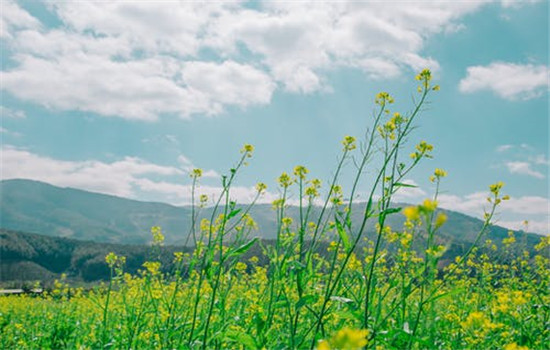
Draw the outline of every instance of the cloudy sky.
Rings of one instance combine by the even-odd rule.
[[[277,195],[275,177],[301,163],[326,183],[335,169],[342,137],[349,134],[361,138],[372,119],[374,94],[385,89],[396,97],[395,111],[408,112],[415,92],[414,73],[428,66],[442,90],[432,96],[408,147],[423,139],[435,145],[434,159],[426,160],[407,179],[420,187],[399,194],[397,199],[414,203],[434,194],[428,178],[436,166],[450,172],[442,185],[441,206],[481,217],[488,185],[501,180],[512,199],[501,208],[498,223],[509,228],[523,228],[521,221],[529,219],[529,231],[549,233],[548,1],[339,1],[329,2],[284,1],[228,1],[206,2],[174,1],[2,1],[0,22],[1,64],[1,178],[25,178],[142,200],[164,201],[175,204],[189,203],[189,169],[200,167],[205,171],[199,193],[215,194],[220,187],[220,178],[236,161],[243,143],[252,143],[256,148],[250,165],[244,169],[232,194],[240,203],[251,199],[255,182],[267,182],[270,191],[263,200],[270,201]]]

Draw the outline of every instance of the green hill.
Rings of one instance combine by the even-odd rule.
[[[127,244],[144,244],[151,240],[150,230],[151,226],[161,226],[166,239],[167,244],[183,244],[189,231],[191,211],[189,207],[178,207],[162,203],[144,202],[69,188],[61,188],[40,182],[27,180],[6,180],[0,182],[0,228],[25,232],[33,232],[50,236],[70,238],[97,242]],[[439,234],[445,241],[472,242],[482,225],[481,220],[456,212],[444,210],[449,218]],[[277,227],[275,213],[268,204],[258,204],[250,212],[260,228],[255,234],[263,239],[274,239]],[[497,226],[489,228],[488,237],[498,239],[506,237],[508,230]],[[396,214],[388,217],[388,224],[395,228],[401,228],[404,219],[402,215]],[[287,216],[298,217],[298,208],[288,207]],[[361,210],[355,210],[351,221],[358,223],[361,219]],[[210,218],[212,208],[204,208],[202,216]],[[372,233],[374,226],[374,221],[367,223],[367,233]],[[536,241],[536,235],[528,235],[528,241]],[[311,213],[314,219],[318,214],[318,208]]]

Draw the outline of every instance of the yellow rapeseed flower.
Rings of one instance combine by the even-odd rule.
[[[265,192],[266,188],[267,190],[267,185],[264,183],[260,182],[256,184],[256,188],[257,192],[261,193]]]
[[[308,169],[306,167],[299,165],[294,168],[294,174],[297,178],[302,179],[304,179],[306,174],[308,173]]]
[[[288,227],[292,225],[293,221],[294,220],[290,217],[285,217],[283,218],[282,219],[282,223],[283,227]]]
[[[241,150],[241,153],[246,154],[247,157],[251,157],[254,150],[254,146],[250,144],[245,144]]]
[[[375,103],[381,106],[383,106],[387,104],[391,104],[394,103],[394,100],[389,93],[385,92],[381,92],[377,94],[375,98]]]
[[[343,328],[328,340],[324,340],[320,342],[317,347],[318,350],[328,350],[332,349],[345,350],[360,349],[364,347],[367,343],[368,330],[355,330],[347,328]]]
[[[498,182],[489,186],[490,192],[496,195],[498,195],[498,194],[500,190],[504,185],[505,184],[501,181]]]
[[[289,187],[292,183],[292,181],[289,175],[285,172],[283,172],[279,177],[277,181],[281,187],[285,188]]]
[[[350,151],[356,148],[356,139],[352,136],[348,136],[350,135],[346,136],[345,136],[342,142],[342,143],[344,147],[344,151]]]
[[[282,208],[284,204],[284,199],[280,198],[282,199],[277,199],[272,202],[272,207],[274,210]]]
[[[107,254],[105,258],[106,263],[110,266],[108,267],[113,267],[115,264],[117,260],[117,257],[115,253],[111,252]]]
[[[422,208],[425,210],[429,212],[433,212],[437,207],[438,204],[437,201],[436,201],[429,199],[425,199],[422,205]]]
[[[159,272],[161,265],[161,263],[159,262],[155,262],[147,261],[141,266],[145,267],[148,272],[152,275],[157,275]]]
[[[153,237],[153,245],[161,245],[164,241],[165,238],[163,234],[162,235],[161,227],[157,226],[153,226],[151,229],[151,233]]]
[[[202,169],[198,168],[196,168],[192,170],[190,174],[190,177],[196,179],[201,177],[202,175]]]
[[[415,221],[419,219],[420,218],[420,214],[419,210],[417,206],[410,206],[403,209],[403,215],[410,221]]]
[[[184,256],[183,252],[174,252],[174,263],[177,263],[183,261],[183,256]]]
[[[448,176],[447,175],[447,172],[445,170],[438,168],[436,168],[434,172],[434,175],[439,178],[444,177]]]
[[[447,220],[447,215],[441,212],[441,213],[438,214],[435,221],[435,227],[438,228],[442,226]]]
[[[528,350],[528,347],[524,346],[521,346],[514,342],[512,343],[511,343],[504,345],[503,350]]]

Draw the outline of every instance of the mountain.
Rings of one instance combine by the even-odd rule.
[[[18,231],[39,233],[43,235],[107,243],[130,244],[144,244],[151,240],[150,227],[161,225],[167,244],[183,244],[189,231],[191,211],[190,207],[178,207],[162,203],[144,202],[69,188],[62,188],[35,181],[19,180],[5,180],[0,182],[0,228]],[[445,242],[472,242],[482,225],[481,220],[454,211],[442,210],[447,214],[448,220],[437,235]],[[249,212],[258,224],[259,230],[253,234],[265,239],[274,239],[277,228],[275,213],[269,204],[258,204]],[[507,236],[508,230],[494,225],[489,230],[486,237],[498,240]],[[394,228],[401,228],[404,220],[401,214],[389,215],[387,223]],[[357,224],[361,219],[361,204],[352,216],[352,221]],[[289,207],[286,215],[298,218],[298,207]],[[367,234],[373,234],[375,221],[367,223]],[[213,208],[204,208],[201,216],[209,218]],[[537,235],[528,234],[525,239],[531,243],[538,240]],[[318,215],[319,207],[312,211],[313,219]]]
[[[113,243],[147,243],[150,239],[150,227],[155,226],[162,226],[167,236],[167,241],[174,241],[183,235],[185,229],[188,225],[190,212],[188,208],[180,208],[166,204],[135,201],[118,197],[69,188],[61,188],[40,182],[27,180],[5,180],[0,183],[0,227],[19,231],[40,233],[53,236]]]
[[[155,252],[155,258],[160,258],[166,271],[170,270],[174,251],[190,251],[182,245],[189,229],[191,209],[187,207],[178,207],[166,204],[142,202],[69,188],[62,188],[39,182],[27,180],[9,180],[0,182],[0,285],[23,284],[27,281],[40,280],[47,283],[65,273],[72,282],[89,282],[108,279],[109,273],[104,256],[111,251],[127,257],[126,271],[135,273],[145,261],[152,258],[153,251],[147,243],[151,240],[150,227],[161,226],[166,239],[166,246]],[[480,220],[460,213],[444,210],[448,217],[448,221],[437,234],[438,241],[448,247],[443,260],[450,261],[470,246],[482,225]],[[270,205],[262,204],[254,207],[250,212],[260,229],[252,234],[260,237],[267,244],[272,244],[277,228],[275,214]],[[497,243],[508,235],[508,230],[494,225],[486,234],[486,238],[491,238]],[[516,231],[518,241],[525,243],[529,249],[540,240],[540,236]],[[400,214],[389,215],[387,223],[396,229],[402,227],[404,219]],[[364,206],[359,205],[351,217],[357,227],[361,219],[361,212]],[[260,257],[260,261],[266,261],[257,243],[248,253]],[[294,218],[299,218],[299,208],[288,207],[285,214]],[[367,224],[367,236],[374,237],[374,221]],[[210,218],[213,208],[204,208],[201,216]],[[419,237],[416,249],[423,251],[423,238]],[[311,218],[318,217],[320,208],[313,208]],[[326,242],[318,249],[321,254],[326,250]],[[402,207],[408,204],[395,204]]]

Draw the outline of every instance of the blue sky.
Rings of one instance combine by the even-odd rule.
[[[396,99],[394,111],[409,112],[416,87],[413,77],[421,68],[429,67],[442,90],[433,96],[408,147],[423,139],[435,145],[434,158],[423,162],[407,179],[420,187],[400,193],[396,199],[414,203],[434,194],[428,177],[437,166],[450,172],[442,185],[441,206],[481,217],[488,184],[504,180],[506,192],[513,198],[499,211],[499,225],[522,229],[522,220],[529,220],[528,230],[547,234],[549,230],[548,4],[544,1],[278,2],[133,2],[1,1],[1,53],[2,179],[27,178],[142,200],[166,201],[175,204],[189,203],[189,168],[200,167],[206,172],[199,193],[216,194],[220,187],[219,176],[233,165],[244,142],[255,145],[254,158],[239,178],[232,196],[242,203],[251,199],[255,182],[264,181],[270,188],[263,201],[270,201],[277,196],[275,177],[301,163],[309,168],[311,175],[327,182],[335,168],[342,137],[349,134],[360,138],[372,120],[374,94],[388,90]]]

